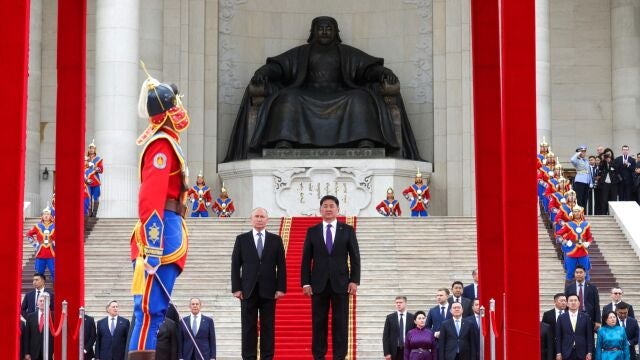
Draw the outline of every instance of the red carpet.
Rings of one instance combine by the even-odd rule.
[[[311,346],[312,327],[311,322],[311,300],[303,295],[300,283],[300,271],[303,245],[308,227],[318,224],[322,219],[318,217],[295,217],[291,218],[283,218],[280,227],[280,234],[284,241],[287,265],[287,292],[285,297],[278,301],[276,310],[275,359],[288,359],[303,360],[312,359]],[[351,295],[349,319],[349,348],[347,360],[356,360],[356,346],[355,342],[356,328],[356,315],[355,311],[356,297]],[[331,318],[329,316],[329,330],[327,359],[332,359]],[[356,221],[355,217],[342,217],[338,219],[356,228]]]

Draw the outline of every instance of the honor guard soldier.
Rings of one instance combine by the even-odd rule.
[[[555,222],[555,218],[559,211],[562,205],[566,203],[566,193],[571,190],[571,185],[569,180],[561,176],[558,180],[558,185],[555,192],[549,196],[549,214],[551,222]]]
[[[188,174],[186,163],[180,144],[180,133],[189,126],[189,118],[183,106],[176,86],[158,82],[147,73],[147,77],[142,86],[138,107],[139,115],[149,119],[150,124],[137,140],[137,145],[143,145],[139,165],[140,183],[138,212],[139,220],[134,229],[131,241],[131,259],[135,265],[132,284],[132,292],[134,296],[134,306],[135,326],[132,331],[129,347],[129,360],[154,359],[159,327],[162,323],[171,298],[171,294],[176,280],[184,268],[187,252],[187,227],[183,218],[185,193],[188,188],[186,181]]]
[[[555,158],[553,153],[549,150],[548,150],[538,169],[537,175],[538,187],[538,195],[543,204],[543,206],[546,210],[547,204],[547,200],[545,194],[546,190],[550,185],[550,179],[553,175],[553,167],[555,164]]]
[[[87,182],[91,199],[91,212],[90,216],[96,217],[99,206],[99,200],[101,193],[101,181],[100,177],[104,170],[103,165],[103,159],[97,155],[95,142],[93,140],[89,147],[87,152],[88,162],[88,169],[85,170],[85,175],[87,179]]]
[[[411,216],[414,217],[424,217],[428,216],[427,209],[430,198],[429,186],[423,182],[423,178],[421,174],[419,168],[415,177],[414,184],[405,189],[402,193],[406,199],[410,202]]]
[[[213,205],[212,210],[218,217],[229,217],[234,213],[235,209],[232,199],[228,195],[227,189],[225,188],[223,183],[219,196],[216,200]]]
[[[578,205],[573,207],[571,216],[572,220],[564,225],[557,234],[557,241],[561,242],[565,258],[566,281],[573,281],[576,267],[579,264],[583,266],[586,272],[586,276],[587,282],[590,278],[589,271],[591,267],[588,253],[588,249],[593,239],[590,229],[590,224],[585,220],[583,208]]]
[[[573,207],[577,204],[577,200],[575,191],[571,190],[565,193],[565,202],[561,204],[555,216],[554,221],[555,228],[553,233],[557,234],[563,226],[567,223],[571,221],[572,211]]]
[[[376,207],[376,211],[382,215],[386,217],[398,217],[401,215],[401,211],[400,206],[398,200],[394,199],[394,191],[390,186],[387,190],[387,198],[379,203]]]
[[[190,188],[187,195],[189,199],[192,203],[192,208],[191,217],[209,217],[208,208],[211,207],[212,198],[211,194],[210,189],[205,183],[204,177],[201,170],[197,177],[196,185]]]
[[[539,152],[537,155],[539,162],[543,164],[547,154],[549,151],[549,145],[546,141],[545,137],[543,135],[543,139],[542,141],[539,145]]]
[[[51,276],[52,284],[55,276],[55,224],[52,219],[51,210],[50,206],[48,206],[42,210],[41,221],[25,234],[34,248],[35,262],[35,272],[37,273],[44,274],[46,269],[49,269]]]

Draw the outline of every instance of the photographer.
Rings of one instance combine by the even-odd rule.
[[[587,149],[585,145],[581,145],[576,149],[576,153],[571,157],[570,161],[576,170],[576,174],[573,186],[576,193],[578,203],[581,207],[586,208],[587,201],[589,194],[589,184],[591,183],[589,165],[586,155]]]
[[[613,152],[610,148],[607,148],[602,155],[602,160],[599,165],[597,183],[600,190],[600,212],[596,215],[609,215],[608,201],[617,201],[618,185],[621,178],[614,159],[615,159]]]

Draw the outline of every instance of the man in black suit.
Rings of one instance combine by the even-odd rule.
[[[462,296],[464,286],[461,281],[454,281],[452,284],[451,291],[452,295],[447,299],[450,305],[454,303],[454,302],[458,302],[462,304],[463,310],[463,317],[471,316],[473,312],[472,309],[472,300],[468,298]]]
[[[94,318],[90,316],[85,313],[84,318],[84,360],[90,360],[95,358],[94,346],[96,341],[96,326]]]
[[[616,165],[620,172],[622,179],[618,186],[619,201],[632,201],[635,200],[631,198],[631,194],[633,186],[633,174],[635,170],[636,166],[636,161],[633,156],[629,154],[629,145],[622,145],[622,155],[617,157],[615,160]]]
[[[336,221],[339,213],[339,201],[335,196],[327,195],[320,200],[320,212],[323,219],[322,223],[308,229],[304,243],[301,265],[301,283],[304,295],[312,297],[312,353],[315,360],[324,359],[327,351],[328,316],[330,305],[332,309],[332,326],[333,360],[343,360],[347,354],[348,347],[349,295],[356,294],[360,279],[361,266],[359,248],[355,232],[352,226]]]
[[[387,315],[384,326],[382,341],[383,345],[383,353],[386,360],[404,360],[404,341],[407,332],[415,327],[414,318],[413,314],[406,311],[407,298],[404,296],[397,296],[395,299],[396,311]]]
[[[564,293],[558,293],[554,295],[554,308],[547,311],[543,313],[542,322],[549,325],[549,330],[553,338],[555,339],[555,330],[557,319],[562,313],[566,312],[567,301]],[[552,346],[555,348],[555,344]],[[555,349],[554,353],[555,355]]]
[[[127,354],[126,349],[127,337],[129,332],[130,324],[129,320],[118,315],[119,309],[118,302],[113,300],[107,304],[106,309],[108,316],[102,319],[97,322],[97,329],[95,350],[96,356],[96,360],[124,360]]]
[[[604,306],[602,310],[602,315],[609,311],[613,311],[616,312],[618,304],[623,303],[622,299],[623,293],[622,288],[611,288],[611,302]],[[635,318],[635,317],[632,305],[626,302],[626,304],[628,311],[628,316]]]
[[[45,305],[45,297],[46,291],[38,296],[36,311],[30,313],[27,317],[24,336],[25,360],[38,360],[43,359],[43,337],[44,327],[47,326],[44,313]],[[53,348],[54,344],[52,334],[49,330],[49,353],[48,358],[51,359],[53,355]]]
[[[473,269],[472,272],[473,283],[470,284],[464,287],[463,291],[462,296],[463,297],[470,299],[477,299],[479,298],[478,291],[478,269]]]
[[[626,330],[627,337],[629,344],[630,360],[636,360],[637,356],[635,348],[638,343],[638,340],[640,331],[639,326],[637,320],[632,317],[629,317],[629,312],[628,305],[623,302],[618,304],[615,312],[618,318],[618,323]]]
[[[574,274],[576,281],[569,284],[565,289],[565,295],[568,297],[573,294],[577,295],[580,301],[580,311],[585,312],[593,323],[592,326],[595,332],[601,326],[601,315],[599,301],[599,293],[596,286],[586,283],[585,279],[586,271],[582,265],[577,265]]]
[[[201,301],[197,298],[191,298],[190,303],[191,315],[184,317],[181,328],[182,338],[182,355],[181,359],[188,360],[214,360],[216,357],[216,343],[215,328],[213,319],[202,314],[200,310],[201,308]],[[188,330],[185,326],[189,326]],[[194,340],[197,348],[194,345]]]
[[[257,358],[258,322],[258,314],[260,318],[260,359],[272,360],[274,354],[275,332],[275,310],[277,299],[281,298],[286,293],[286,267],[284,247],[283,242],[280,236],[265,230],[268,220],[268,214],[265,208],[255,208],[251,214],[252,230],[237,236],[232,254],[231,265],[231,278],[233,295],[241,301],[242,347],[242,358],[252,360]]]
[[[574,294],[567,295],[568,301],[568,311],[564,313],[557,319],[556,330],[555,332],[556,336],[555,340],[556,344],[556,360],[591,360],[594,348],[593,329],[591,320],[586,312],[579,311],[580,303],[578,295]]]
[[[45,288],[46,282],[46,275],[39,273],[35,273],[33,276],[33,282],[34,290],[30,291],[25,295],[21,304],[21,314],[24,319],[26,319],[28,314],[33,312],[37,310],[37,305],[36,307],[38,297],[44,292],[48,293],[50,297],[50,310],[53,311],[54,305],[54,295],[52,289]]]
[[[431,330],[436,338],[440,337],[439,336],[439,331],[442,323],[445,319],[449,319],[453,316],[450,311],[450,305],[448,301],[449,289],[445,288],[441,288],[437,290],[436,296],[436,300],[437,304],[429,310],[426,322],[425,327]]]
[[[480,307],[478,299],[474,299],[472,304],[472,308],[473,314],[463,319],[470,321],[474,326],[475,324],[474,344],[476,351],[476,357],[480,359],[480,334],[481,330]]]
[[[175,360],[182,359],[182,346],[181,321],[173,303],[171,303],[167,309],[163,323],[160,325],[157,337],[156,352],[156,360]]]
[[[453,317],[444,321],[441,325],[438,343],[438,360],[476,360],[478,351],[475,347],[475,343],[476,325],[472,322],[462,317],[463,310],[461,303],[456,302],[451,305],[451,310]]]

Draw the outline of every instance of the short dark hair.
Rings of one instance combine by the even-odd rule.
[[[405,296],[397,296],[396,295],[395,300],[399,300],[401,299],[405,301],[406,303],[407,301],[407,297]]]
[[[419,310],[415,312],[414,315],[414,319],[418,317],[418,315],[422,315],[426,317],[426,313],[423,311],[421,310]]]
[[[575,271],[576,270],[581,269],[586,272],[586,271],[585,267],[581,264],[577,264],[575,267],[574,273]]]
[[[571,293],[567,295],[567,299],[572,298],[570,297],[575,297],[579,300],[580,300],[578,295],[575,293]]]
[[[326,195],[322,197],[320,201],[320,206],[322,206],[324,202],[330,200],[334,201],[337,207],[339,207],[339,201],[337,197],[332,195]]]
[[[602,314],[602,321],[604,326],[606,324],[606,320],[609,316],[610,314],[614,314],[617,320],[617,314],[612,310],[608,310]]]
[[[596,157],[597,156],[591,155],[590,154],[589,159],[592,159],[592,157],[595,161]]]
[[[629,305],[628,304],[624,302],[621,302],[616,305],[616,310],[620,309],[621,310],[629,309]]]
[[[38,277],[42,278],[42,280],[46,281],[46,277],[45,274],[36,272],[37,273],[34,273],[33,277]]]
[[[557,293],[553,296],[555,297],[553,298],[555,302],[559,297],[565,297],[566,299],[566,297],[565,293]]]
[[[451,286],[452,289],[456,284],[458,284],[462,287],[464,288],[464,284],[461,281],[457,280],[453,282]]]

